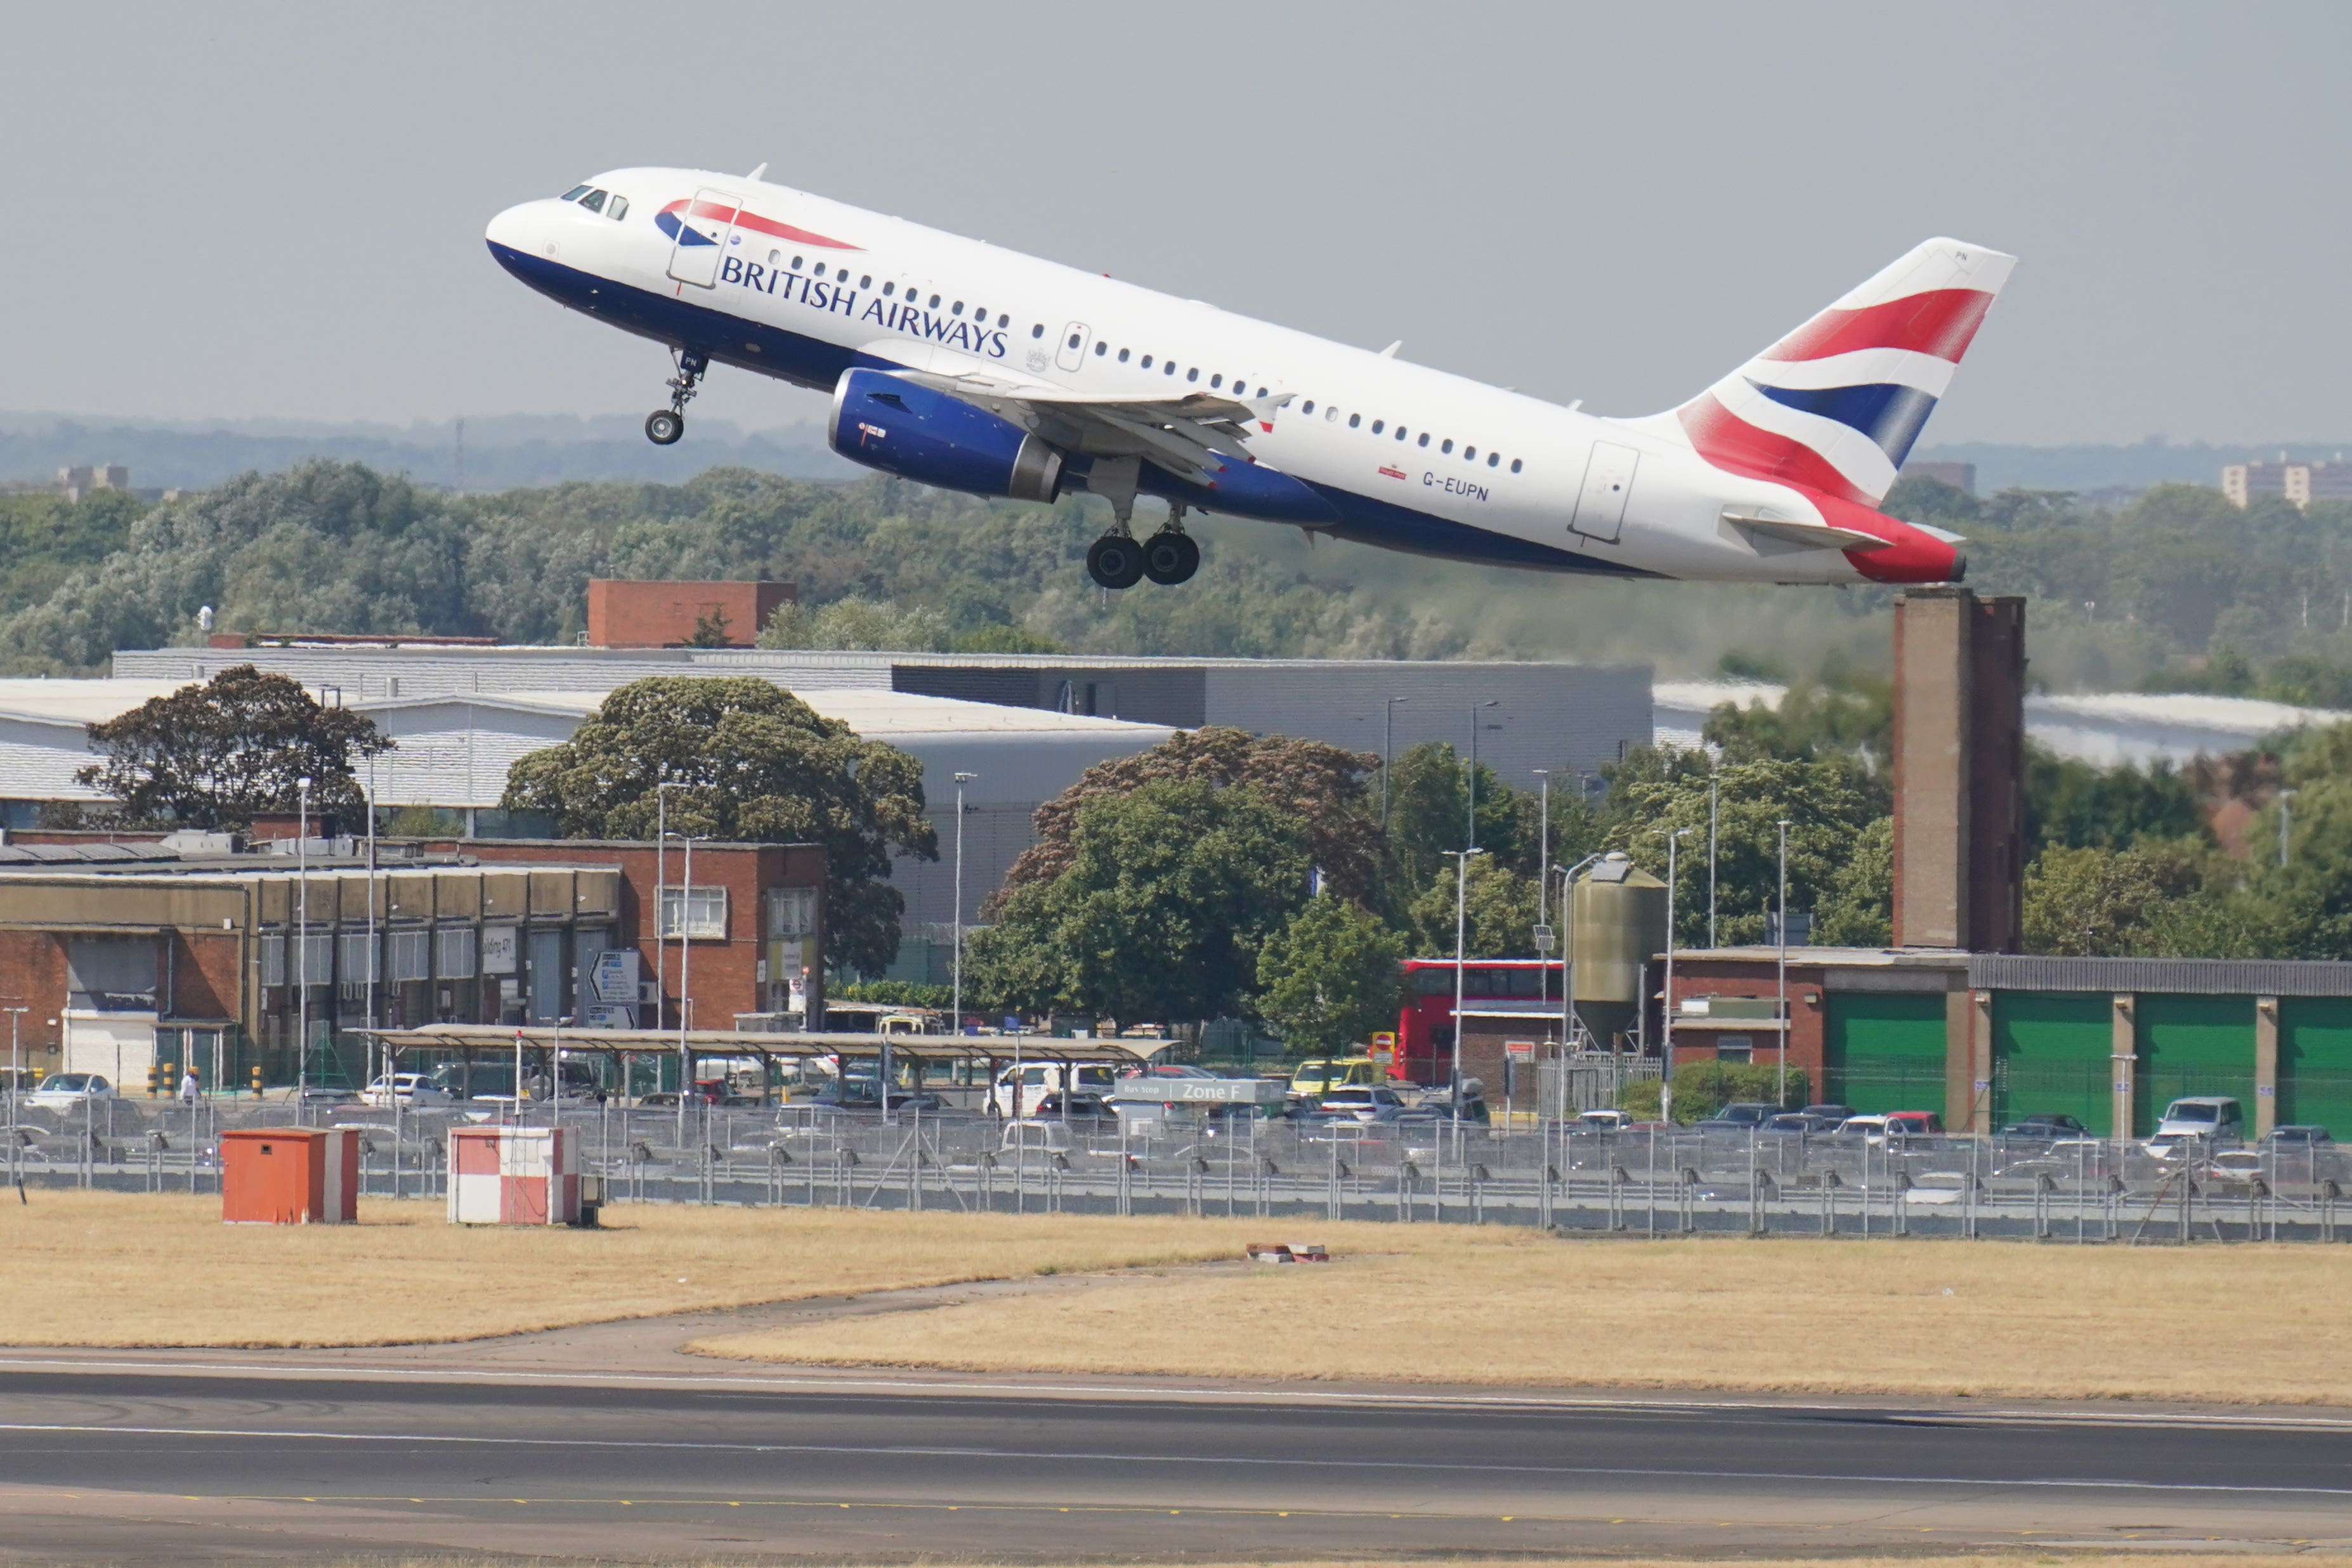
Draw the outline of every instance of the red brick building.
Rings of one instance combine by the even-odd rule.
[[[609,648],[677,647],[689,646],[751,647],[777,608],[798,600],[796,584],[789,583],[717,581],[646,581],[590,579],[587,596],[588,641],[592,646]]]

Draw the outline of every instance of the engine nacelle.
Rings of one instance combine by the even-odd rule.
[[[1039,502],[1055,500],[1062,476],[1063,454],[1023,428],[951,395],[879,371],[851,368],[838,380],[828,436],[834,450],[853,461],[925,484],[982,495]]]

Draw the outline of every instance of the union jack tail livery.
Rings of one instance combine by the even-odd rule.
[[[1717,468],[1798,488],[1832,500],[1872,508],[1885,494],[2016,261],[2012,256],[1949,238],[1935,238],[1921,244],[1675,412],[1697,454]]]

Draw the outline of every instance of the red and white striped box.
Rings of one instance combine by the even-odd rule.
[[[448,1139],[448,1221],[457,1225],[574,1225],[580,1221],[581,1194],[577,1137],[571,1129],[488,1126],[452,1130]]]

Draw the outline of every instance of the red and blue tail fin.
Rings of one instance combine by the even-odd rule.
[[[1885,496],[2015,263],[2015,257],[1956,240],[1939,237],[1922,244],[1680,408],[1675,415],[1699,455],[1717,467],[1868,507]]]

